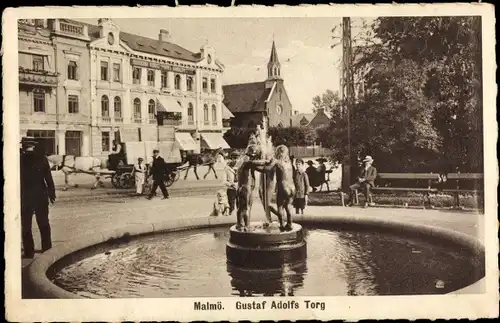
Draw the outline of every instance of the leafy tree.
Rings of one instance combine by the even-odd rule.
[[[328,88],[321,96],[317,95],[312,99],[313,108],[313,112],[316,113],[319,108],[323,108],[326,111],[333,114],[336,110],[340,108],[340,97],[338,91],[334,92]]]
[[[364,71],[365,95],[356,102],[351,111],[353,149],[361,155],[369,153],[377,159],[377,165],[390,171],[433,170],[445,167],[450,171],[459,166],[462,171],[482,171],[482,149],[481,22],[480,17],[383,17],[377,19],[372,27],[375,39],[354,48],[355,59],[354,72]],[[347,154],[347,132],[345,120],[337,118],[328,128],[332,136],[321,140],[334,151],[333,159],[342,160]]]

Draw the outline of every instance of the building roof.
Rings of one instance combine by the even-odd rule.
[[[255,82],[251,83],[235,84],[223,86],[224,99],[223,102],[232,113],[247,112],[262,112],[266,110],[266,101],[272,88],[266,88],[265,82]]]
[[[293,127],[297,127],[302,126],[301,121],[304,117],[308,122],[309,123],[315,116],[315,114],[313,113],[299,113],[297,114],[292,116],[291,121],[292,119],[292,125]]]
[[[195,62],[202,60],[201,53],[195,53],[173,43],[145,37],[120,31],[120,40],[127,44],[132,50],[156,55],[169,57],[171,58]],[[90,39],[93,41],[100,38],[100,27],[95,25],[90,24],[68,19],[62,19],[65,21],[78,24],[85,25],[87,26]]]

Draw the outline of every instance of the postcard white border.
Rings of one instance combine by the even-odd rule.
[[[337,319],[351,320],[366,319],[471,318],[494,317],[498,316],[498,269],[497,265],[498,243],[497,199],[498,167],[496,155],[496,145],[498,130],[496,119],[496,103],[494,8],[492,4],[405,4],[357,5],[277,6],[273,7],[257,6],[241,6],[226,8],[212,6],[148,7],[28,7],[5,10],[2,18],[3,40],[4,150],[4,170],[5,184],[4,191],[5,259],[6,263],[5,284],[6,311],[8,321],[79,321],[170,320],[181,321],[204,320],[208,321],[248,319],[254,321],[260,320]],[[486,254],[486,293],[475,295],[338,297],[309,297],[265,298],[269,302],[273,300],[301,300],[326,301],[327,307],[326,311],[301,310],[235,310],[235,303],[245,299],[233,298],[196,298],[93,300],[21,300],[21,270],[19,204],[19,164],[17,158],[8,158],[8,156],[17,156],[18,144],[20,140],[18,103],[19,99],[18,86],[17,19],[69,17],[74,18],[95,18],[96,8],[110,18],[211,17],[323,17],[426,16],[436,16],[481,15],[483,22],[483,57],[484,115],[485,205],[484,226]],[[221,302],[226,310],[205,312],[192,310],[194,300]],[[264,298],[250,298],[257,301]]]

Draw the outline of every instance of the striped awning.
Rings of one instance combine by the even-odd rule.
[[[214,150],[221,148],[224,149],[229,149],[230,147],[224,139],[222,133],[201,133],[203,148]]]
[[[197,142],[193,139],[190,133],[184,132],[176,132],[175,134],[175,138],[178,144],[182,150],[188,151],[190,150],[197,151],[199,150],[199,146]]]
[[[173,98],[169,97],[157,97],[156,102],[156,111],[159,112],[167,112],[182,113],[182,107],[178,101]]]

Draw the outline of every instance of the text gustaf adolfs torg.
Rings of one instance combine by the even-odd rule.
[[[262,300],[264,301],[237,301],[234,303],[235,309],[240,310],[265,310],[269,309],[286,310],[293,310],[305,308],[306,309],[325,310],[326,306],[325,302],[305,300],[298,301],[294,300],[290,300],[270,301]],[[210,302],[194,301],[194,310],[206,311],[219,310],[224,310],[225,308],[224,304],[220,301],[216,302]]]

